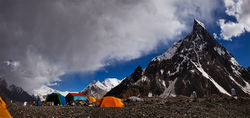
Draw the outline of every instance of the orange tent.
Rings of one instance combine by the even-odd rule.
[[[4,101],[3,101],[1,97],[0,98],[0,118],[12,118],[6,107],[6,105]]]
[[[100,101],[99,107],[103,108],[104,107],[124,107],[124,104],[121,99],[115,97],[109,96],[101,98],[101,103]]]

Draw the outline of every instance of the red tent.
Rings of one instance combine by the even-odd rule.
[[[66,99],[67,103],[73,100],[88,100],[88,97],[86,95],[79,93],[68,93],[66,97]]]

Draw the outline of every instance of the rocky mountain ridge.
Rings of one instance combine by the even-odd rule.
[[[11,100],[21,102],[28,101],[32,101],[36,99],[34,98],[36,97],[32,96],[25,91],[20,87],[16,86],[12,84],[13,85],[8,86],[7,81],[6,83],[5,79],[1,79],[0,77],[0,96],[5,100],[9,101]]]
[[[146,97],[157,96],[162,97],[175,96],[179,95],[190,96],[193,91],[196,91],[199,97],[203,97],[208,96],[212,94],[223,94],[231,96],[231,90],[232,88],[236,89],[237,94],[243,96],[250,94],[250,76],[247,70],[239,64],[231,54],[213,38],[211,34],[208,32],[203,23],[195,19],[193,27],[193,31],[189,34],[183,39],[178,41],[163,54],[154,58],[144,70],[139,66],[135,70],[135,71],[120,84],[107,93],[106,96],[114,96],[122,98],[126,98],[130,96],[135,96]]]

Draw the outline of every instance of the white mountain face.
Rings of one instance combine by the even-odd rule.
[[[70,92],[68,91],[59,91],[51,88],[45,85],[42,85],[40,88],[36,89],[33,90],[33,95],[36,96],[40,96],[38,97],[42,100],[40,101],[44,101],[45,100],[47,95],[53,93],[59,93],[63,95],[64,96],[65,96]]]
[[[117,78],[108,78],[110,79],[105,79],[102,83],[106,88],[107,91],[109,91],[113,88],[119,84],[120,84],[121,80],[115,79]]]
[[[79,93],[81,93],[91,96],[96,97],[94,98],[99,98],[106,94],[109,91],[116,86],[121,83],[121,80],[119,80],[115,78],[109,78],[105,79],[102,83],[99,81],[94,81],[91,83],[84,89]]]

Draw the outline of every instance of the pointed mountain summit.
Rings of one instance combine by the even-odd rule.
[[[125,79],[122,83],[117,86],[109,91],[105,96],[114,96],[122,98],[126,98],[130,96],[138,96],[145,97],[156,96],[163,97],[183,95],[186,96],[190,96],[193,91],[196,91],[197,95],[200,97],[208,96],[212,94],[223,94],[231,96],[231,89],[234,88],[238,95],[244,96],[246,95],[250,95],[250,76],[247,70],[241,66],[229,52],[215,40],[205,27],[203,23],[195,19],[194,22],[193,31],[189,34],[183,39],[177,42],[171,47],[163,54],[152,59],[148,66],[143,70],[137,68],[133,74]]]
[[[194,19],[193,31],[194,30],[199,31],[203,29],[206,29],[204,24],[200,21],[196,19]]]
[[[102,83],[99,81],[95,81],[95,80],[91,83],[85,88],[81,91],[79,92],[84,94],[86,95],[91,96],[92,96],[96,98],[100,98],[102,97],[109,91],[116,86],[121,83],[121,80],[119,80],[115,78],[106,78]]]

